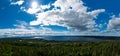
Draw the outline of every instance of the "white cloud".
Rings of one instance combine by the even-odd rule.
[[[30,25],[39,25],[39,24],[38,20],[36,23],[36,21],[32,21],[31,23],[30,21]]]
[[[114,16],[113,15],[111,20],[109,20],[108,26],[108,30],[111,31],[120,31],[120,16],[118,17]]]
[[[61,32],[52,30],[51,28],[42,27],[38,28],[40,27],[35,28],[34,26],[30,26],[29,24],[24,21],[21,21],[17,20],[18,24],[14,24],[15,28],[16,27],[18,28],[10,29],[0,29],[0,37],[29,37],[30,35],[30,37],[45,36],[83,36],[92,35],[96,36],[94,35],[99,36],[119,36],[119,33],[115,32],[116,31],[112,32],[114,31],[110,32],[106,31],[107,32],[103,31],[105,32],[96,32],[99,30],[97,29],[92,30],[92,32],[90,31],[78,32],[74,31],[70,32],[72,31],[67,31]]]
[[[0,38],[3,37],[21,37],[32,36],[30,37],[35,36],[49,35],[50,34],[51,36],[54,31],[52,29],[43,27],[39,28],[37,28],[37,29],[33,27],[34,28],[29,29],[25,28],[16,28],[12,29],[14,28],[10,29],[0,29]]]
[[[24,10],[26,11],[30,14],[34,14],[38,12],[39,10],[40,12],[40,9],[30,8],[28,10]]]
[[[76,35],[78,34],[74,34],[68,31],[67,33],[67,31],[63,32],[53,31],[52,29],[43,27],[42,28],[36,29],[22,29],[18,28],[12,29],[0,29],[0,38],[5,37],[26,37],[31,36],[29,37],[36,36],[54,36],[61,35],[59,36],[66,35],[70,35],[68,36],[72,35]]]
[[[30,14],[35,14],[40,12],[44,12],[42,11],[46,9],[51,7],[50,6],[49,4],[47,5],[42,5],[40,6],[37,2],[33,1],[35,2],[32,2],[31,7],[32,8],[26,9],[25,8],[21,10],[25,11]]]
[[[49,8],[50,8],[50,4],[46,5],[42,5],[40,6],[42,10]]]
[[[18,29],[27,29],[32,30],[41,29],[45,28],[46,29],[45,27],[37,27],[37,28],[34,26],[29,25],[29,23],[24,21],[16,20],[17,24],[13,24],[14,27]]]
[[[36,13],[42,9],[40,8],[38,8],[38,3],[34,1],[35,2],[32,2],[31,6],[32,7],[27,10],[24,10],[30,14],[32,14]]]
[[[22,5],[24,2],[24,0],[20,0],[16,2],[11,2],[11,5]]]
[[[79,31],[83,30],[82,31],[86,30],[90,30],[94,29],[95,24],[96,24],[94,20],[94,18],[97,18],[98,14],[101,14],[99,13],[106,11],[103,9],[99,9],[91,11],[87,11],[88,7],[87,7],[83,5],[84,3],[80,0],[56,0],[58,1],[54,1],[56,2],[51,5],[56,7],[51,10],[45,11],[45,12],[42,10],[50,8],[50,6],[39,5],[41,6],[35,9],[34,9],[29,8],[28,10],[25,11],[31,14],[35,14],[37,18],[37,20],[32,21],[31,20],[30,25],[40,25],[44,26],[55,25],[67,27],[68,29],[81,30]],[[43,6],[44,8],[41,7]],[[37,12],[40,11],[42,12]],[[59,10],[58,8],[59,6]]]
[[[120,36],[119,33],[115,32],[106,32],[108,33],[104,32],[74,32],[66,31],[62,32],[54,31],[49,28],[45,28],[35,29],[29,29],[31,30],[27,29],[23,29],[17,28],[15,29],[0,29],[0,38],[11,37],[34,37],[47,36]]]
[[[26,29],[28,25],[29,27],[29,24],[24,21],[21,21],[17,20],[18,24],[14,24],[15,27],[22,29]]]

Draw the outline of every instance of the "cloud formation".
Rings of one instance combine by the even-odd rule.
[[[25,29],[30,25],[24,21],[22,21],[16,20],[18,24],[16,24],[12,25],[16,27],[16,28]]]
[[[1,32],[0,37],[0,38],[5,37],[3,38],[8,37],[31,37],[44,36],[65,36],[65,35],[69,36],[73,36],[74,34],[74,36],[81,35],[85,35],[85,33],[81,34],[74,32],[65,31],[63,32],[53,31],[52,29],[43,27],[42,28],[36,29],[22,29],[18,28],[12,29],[0,29],[0,34]]]
[[[114,17],[113,15],[111,20],[109,20],[108,26],[108,30],[111,31],[120,31],[120,16],[118,17],[117,18],[114,14]]]
[[[95,25],[96,24],[94,19],[98,17],[97,16],[101,13],[106,11],[103,9],[99,9],[91,11],[88,11],[88,7],[83,5],[85,4],[81,1],[83,0],[56,0],[55,3],[53,3],[50,5],[55,7],[51,10],[44,11],[45,9],[49,9],[50,8],[49,3],[47,6],[46,4],[46,8],[44,5],[39,5],[41,6],[35,9],[33,9],[29,8],[26,12],[31,13],[29,14],[35,14],[37,19],[37,20],[32,21],[31,20],[30,25],[38,25],[45,26],[54,25],[66,27],[69,29],[73,29],[78,31],[93,30]],[[42,9],[40,8],[43,7]],[[32,13],[31,12],[32,10]]]
[[[20,0],[16,2],[11,2],[11,5],[22,5],[24,2],[24,0]]]
[[[14,37],[12,38],[17,37],[36,37],[40,36],[38,37],[43,36],[92,36],[90,35],[95,36],[120,36],[119,33],[113,32],[106,32],[108,33],[104,32],[74,32],[66,31],[62,32],[54,31],[49,28],[44,28],[36,29],[32,29],[28,30],[30,29],[24,29],[16,28],[14,29],[0,29],[0,38],[10,37]]]

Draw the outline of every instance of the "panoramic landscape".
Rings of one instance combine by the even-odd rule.
[[[0,56],[120,56],[120,5],[119,0],[113,0],[109,1],[105,0],[0,0]]]

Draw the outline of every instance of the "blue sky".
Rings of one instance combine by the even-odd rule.
[[[119,0],[110,0],[112,1],[104,0],[72,0],[74,1],[68,0],[0,0],[0,30],[6,29],[22,29],[31,30],[35,29],[39,30],[43,30],[43,28],[47,29],[46,28],[51,30],[52,31],[65,32],[63,31],[78,32],[98,32],[96,33],[103,32],[117,32],[118,34],[120,27],[120,8],[119,4],[120,6]]]

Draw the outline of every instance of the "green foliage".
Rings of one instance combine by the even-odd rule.
[[[95,42],[72,42],[68,41],[64,42],[50,41],[41,40],[37,39],[0,39],[0,56],[120,56],[120,40],[111,40],[107,41]]]

